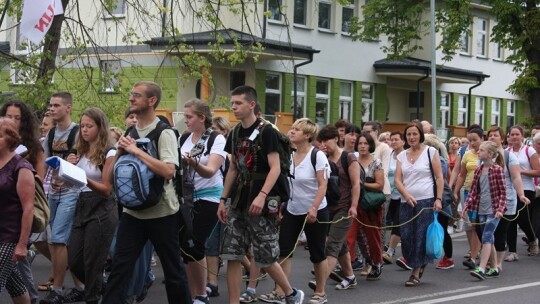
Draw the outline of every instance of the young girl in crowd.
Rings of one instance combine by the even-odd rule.
[[[476,226],[477,232],[481,237],[482,248],[479,266],[470,272],[471,275],[481,280],[486,279],[485,272],[487,263],[493,250],[494,238],[494,234],[500,219],[506,210],[506,187],[504,173],[504,160],[499,152],[496,144],[488,141],[481,144],[478,150],[478,159],[483,163],[475,169],[471,185],[471,189],[466,201],[462,216],[468,211],[470,220],[478,222],[480,225]],[[495,265],[497,261],[492,261]]]
[[[69,154],[67,160],[85,171],[87,178],[87,185],[82,189],[77,202],[72,229],[70,244],[68,248],[68,264],[71,271],[85,286],[77,286],[76,290],[82,292],[81,288],[84,288],[84,297],[87,303],[98,303],[101,297],[102,290],[103,272],[109,248],[118,220],[117,208],[112,193],[112,183],[111,174],[116,150],[112,148],[112,143],[107,119],[104,113],[99,108],[89,108],[82,113],[80,121],[79,139],[77,145],[77,154]]]

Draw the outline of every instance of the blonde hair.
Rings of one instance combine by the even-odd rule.
[[[439,151],[440,156],[446,160],[449,158],[447,150],[444,144],[440,141],[438,137],[434,134],[428,133],[430,134],[425,134],[424,144],[433,147]]]
[[[503,157],[500,152],[497,145],[493,142],[489,141],[485,141],[480,144],[480,148],[484,148],[485,149],[493,155],[494,163],[495,163],[504,168],[504,166],[505,166]]]
[[[291,128],[296,128],[302,131],[304,134],[309,135],[309,137],[308,141],[311,142],[314,140],[318,132],[318,128],[317,125],[308,118],[301,118],[297,120],[292,124]]]
[[[378,140],[382,142],[385,137],[390,137],[391,133],[387,131],[388,132],[384,132],[379,135]]]
[[[454,141],[457,141],[459,146],[461,146],[461,139],[458,137],[454,137],[456,136],[452,137],[448,140],[448,142],[449,144]]]
[[[224,117],[218,116],[212,118],[212,123],[216,125],[223,133],[224,131],[224,136],[227,137],[232,128],[230,121],[226,118]]]
[[[210,128],[212,125],[212,115],[209,107],[207,103],[199,99],[194,98],[190,100],[185,103],[184,108],[189,108],[191,107],[194,113],[199,116],[204,116],[205,118],[204,125],[205,123],[205,128]]]

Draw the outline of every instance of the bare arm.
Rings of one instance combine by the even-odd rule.
[[[218,154],[210,154],[208,159],[208,163],[205,165],[200,164],[197,160],[192,158],[188,158],[184,155],[183,157],[187,162],[189,166],[193,167],[196,172],[203,178],[210,178],[214,176],[219,169],[223,163],[224,157]]]
[[[378,170],[374,171],[374,176],[375,182],[373,183],[364,183],[364,187],[370,190],[379,191],[383,191],[384,185],[384,170],[380,169],[382,170]]]
[[[35,170],[36,170],[37,174],[41,179],[42,180],[44,180],[46,172],[45,155],[43,151],[42,151],[37,154]]]
[[[360,165],[357,160],[350,164],[348,168],[349,176],[351,184],[351,206],[349,210],[349,216],[356,217],[357,213],[358,202],[360,197]]]
[[[30,170],[23,168],[19,170],[17,185],[16,184],[17,191],[23,211],[21,219],[21,231],[19,236],[19,240],[16,246],[13,259],[17,260],[21,260],[27,256],[27,245],[31,230],[34,210],[35,188],[34,174]]]

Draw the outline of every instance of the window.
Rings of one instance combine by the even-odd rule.
[[[294,18],[293,22],[296,24],[307,25],[307,0],[294,0]]]
[[[493,59],[502,60],[503,56],[503,49],[498,42],[493,42],[492,45],[492,52],[491,56]]]
[[[477,42],[477,48],[476,53],[477,55],[482,57],[486,57],[487,49],[487,41],[488,37],[487,28],[488,23],[486,19],[478,18],[476,28],[477,26],[477,33],[476,31],[477,37],[476,36]]]
[[[468,96],[464,95],[459,95],[458,100],[458,111],[457,124],[460,126],[467,126],[468,124]]]
[[[330,30],[331,28],[331,23],[332,7],[331,3],[325,0],[320,0],[319,3],[319,10],[318,15],[319,19],[318,22],[318,27],[322,29],[326,29]]]
[[[507,118],[507,127],[514,126],[515,124],[515,118],[516,112],[515,105],[515,101],[511,101],[509,100],[506,105],[507,107],[507,114],[506,112]]]
[[[328,80],[322,79],[316,79],[316,105],[315,112],[316,110],[315,116],[316,122],[320,129],[327,125],[329,121],[329,110],[330,88],[330,84]]]
[[[500,112],[501,106],[500,108],[501,102],[501,100],[499,99],[492,99],[491,104],[491,125],[500,125]]]
[[[353,86],[351,82],[340,82],[340,98],[339,115],[340,119],[344,119],[350,121],[352,121],[352,110],[353,90]]]
[[[370,84],[363,84],[362,87],[362,121],[365,122],[373,120],[373,115],[374,93],[374,85]]]
[[[268,9],[270,13],[269,18],[269,20],[282,21],[283,16],[282,9],[282,0],[269,0],[268,5]]]
[[[463,54],[470,54],[470,38],[467,32],[465,32],[461,34],[460,41],[460,52]]]
[[[295,118],[297,119],[299,118],[306,117],[306,78],[304,77],[297,77],[297,92],[296,107],[297,105]],[[293,86],[293,90],[291,93],[291,97],[292,95],[294,99],[294,88]],[[291,112],[294,111],[294,105],[292,105],[291,108]]]
[[[483,97],[476,97],[475,108],[475,118],[474,123],[479,125],[482,127],[484,127],[484,118],[485,102],[485,98]]]
[[[342,13],[342,20],[341,31],[344,33],[349,33],[349,29],[351,21],[355,14],[355,0],[348,0],[348,4],[343,4]]]
[[[103,92],[116,92],[120,83],[118,78],[121,68],[120,60],[101,60],[100,63],[101,72],[102,88]]]
[[[439,129],[443,129],[447,127],[450,122],[451,105],[450,98],[450,94],[448,93],[442,93],[441,96],[440,109],[439,122],[437,128]]]
[[[105,10],[105,15],[108,17],[121,17],[125,16],[126,10],[126,5],[125,0],[116,0],[116,3],[113,3],[113,6],[110,11]]]
[[[281,108],[281,78],[279,74],[267,74],[266,79],[266,87],[265,94],[266,100],[264,112],[265,118],[274,123],[275,123],[275,112],[279,112]]]

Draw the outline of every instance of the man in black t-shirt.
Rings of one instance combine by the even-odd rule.
[[[241,86],[233,90],[231,100],[233,113],[240,123],[231,133],[228,138],[225,150],[232,155],[232,161],[226,176],[224,187],[218,210],[218,218],[226,225],[224,239],[222,257],[228,261],[227,277],[229,298],[229,303],[239,303],[241,283],[241,266],[240,262],[244,257],[249,246],[253,245],[253,253],[256,264],[268,273],[286,295],[285,299],[287,303],[303,303],[304,294],[301,290],[293,289],[290,284],[281,267],[277,262],[279,254],[278,234],[278,225],[276,215],[272,215],[272,206],[266,206],[267,202],[279,196],[280,162],[278,151],[278,135],[275,129],[266,125],[260,128],[261,120],[256,117],[254,110],[257,104],[256,90],[248,86]],[[225,206],[228,197],[232,202],[230,207]],[[258,139],[261,135],[262,140]]]

